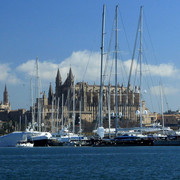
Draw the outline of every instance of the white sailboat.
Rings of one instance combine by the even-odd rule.
[[[68,130],[70,129],[66,127],[65,128],[64,121],[64,113],[63,108],[64,100],[64,96],[62,93],[62,117],[61,115],[62,123],[62,127],[60,133],[53,133],[53,138],[57,140],[57,142],[59,142],[59,146],[60,145],[79,145],[80,141],[84,139],[85,139],[84,136],[81,135],[81,132],[80,134],[76,134],[75,131],[75,84],[74,82],[73,89],[73,108],[72,123],[73,127],[72,132]],[[56,143],[57,146],[58,144],[58,143]]]
[[[41,132],[41,122],[40,118],[41,116],[39,111],[40,105],[40,103],[38,102],[38,109],[37,112],[38,112],[37,119],[38,124],[37,126],[39,131],[35,131],[35,127],[34,116],[33,103],[33,99],[32,102],[32,121],[31,125],[27,127],[25,131],[16,131],[3,136],[0,136],[0,147],[16,147],[16,145],[20,146],[21,141],[23,145],[23,143],[25,147],[25,143],[29,143],[28,145],[32,144],[35,146],[47,146],[49,139],[53,136],[48,132]],[[36,60],[37,69],[36,76],[37,74],[38,83],[36,84],[39,84],[39,80],[38,65],[38,56]],[[31,97],[33,95],[31,91]],[[32,90],[32,84],[31,86],[31,90]],[[39,101],[39,97],[38,96],[38,100]],[[23,146],[22,144],[22,148]],[[38,91],[39,93],[39,90]]]
[[[103,66],[104,50],[104,37],[105,31],[104,33],[105,25],[105,5],[103,5],[103,9],[102,22],[102,32],[101,47],[101,64],[100,79],[100,93],[99,108],[99,119],[98,119],[99,121],[97,131],[97,135],[102,139],[104,136],[103,118],[103,102],[102,104],[103,96]]]
[[[44,146],[48,145],[47,143],[49,138],[51,138],[51,134],[47,132],[43,132],[35,131],[29,127],[24,131],[17,131],[10,133],[6,135],[0,136],[0,147],[16,147],[17,144],[19,144],[19,142],[30,143],[34,144],[34,146]]]

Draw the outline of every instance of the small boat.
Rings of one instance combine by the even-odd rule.
[[[81,135],[70,132],[69,131],[67,128],[65,128],[61,130],[59,134],[58,133],[54,133],[52,134],[52,138],[50,138],[49,142],[49,146],[72,146],[76,145],[77,146],[81,145],[85,145],[87,140],[88,140],[87,137],[85,137]]]
[[[33,145],[35,146],[49,146],[48,143],[49,143],[49,139],[52,137],[51,133],[47,132],[36,132],[36,133],[31,135],[31,137],[27,140],[29,141],[35,144]]]
[[[177,136],[176,134],[174,135],[169,135],[164,138],[155,138],[153,144],[155,146],[180,146],[180,136]]]
[[[0,147],[16,147],[17,143],[23,141],[25,142],[26,141],[34,144],[34,146],[47,146],[48,144],[48,140],[52,137],[50,133],[48,132],[42,132],[30,130],[31,131],[25,130],[27,131],[19,131],[13,132],[3,136],[0,136]]]
[[[0,147],[16,147],[17,143],[21,141],[24,141],[30,138],[32,134],[32,132],[30,131],[15,131],[17,132],[13,132],[2,136],[0,136]]]
[[[30,142],[24,141],[19,141],[16,145],[16,147],[34,147],[34,144]]]

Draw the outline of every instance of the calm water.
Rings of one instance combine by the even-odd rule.
[[[107,179],[111,180],[116,179],[175,179],[180,179],[180,147],[109,147],[105,148],[99,147],[56,147],[51,148],[47,147],[48,148],[0,148],[0,179],[64,179]]]

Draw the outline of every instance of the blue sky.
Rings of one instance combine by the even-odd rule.
[[[119,83],[127,84],[126,75],[122,75],[121,63],[128,72],[129,62],[131,54],[128,49],[128,43],[131,49],[133,49],[139,14],[141,4],[144,8],[144,53],[148,62],[148,68],[153,73],[152,78],[155,84],[146,86],[147,93],[144,97],[147,102],[147,106],[153,111],[160,111],[156,103],[152,106],[147,96],[148,92],[152,92],[152,102],[159,94],[153,90],[157,89],[161,78],[166,96],[170,109],[175,110],[180,108],[180,82],[180,45],[179,47],[180,38],[179,34],[180,30],[180,24],[179,20],[180,16],[180,1],[160,0],[143,1],[133,0],[106,1],[100,0],[79,0],[75,1],[65,0],[60,1],[56,0],[51,1],[43,0],[34,1],[32,0],[27,1],[21,0],[1,0],[0,5],[0,100],[3,94],[5,82],[9,93],[9,99],[13,109],[24,108],[28,109],[30,105],[30,79],[34,73],[34,60],[39,56],[40,66],[41,85],[42,91],[48,91],[50,81],[54,88],[57,69],[59,66],[63,80],[66,78],[70,65],[77,81],[83,80],[91,83],[99,84],[99,76],[101,33],[102,9],[104,3],[106,6],[106,23],[105,50],[107,51],[111,35],[115,10],[115,6],[119,4],[119,45],[123,58],[119,58],[119,73],[118,78]],[[128,42],[126,40],[125,35],[127,35]],[[145,37],[150,35],[150,39]],[[86,66],[88,71],[85,72]]]

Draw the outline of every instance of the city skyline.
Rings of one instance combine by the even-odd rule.
[[[119,44],[123,59],[119,58],[118,70],[119,68],[118,82],[127,86],[127,78],[130,65],[131,54],[128,49],[129,42],[130,49],[133,49],[139,15],[140,6],[143,5],[144,9],[144,35],[150,34],[151,39],[144,42],[145,46],[144,51],[151,58],[146,57],[143,63],[143,68],[151,72],[154,83],[151,87],[147,86],[146,90],[158,95],[159,82],[162,81],[168,104],[170,109],[175,110],[180,108],[179,97],[180,85],[179,81],[180,73],[180,66],[178,62],[179,54],[178,45],[179,41],[178,34],[180,30],[180,22],[178,25],[178,18],[180,14],[178,9],[180,2],[176,1],[155,1],[156,0],[148,1],[84,1],[80,0],[75,2],[68,1],[27,1],[1,1],[1,16],[0,21],[1,25],[0,34],[1,39],[0,44],[1,53],[0,56],[0,67],[1,71],[0,78],[0,99],[2,99],[5,83],[9,94],[9,100],[13,109],[23,108],[28,109],[31,104],[30,97],[30,80],[35,74],[35,60],[37,55],[39,57],[41,84],[42,91],[47,92],[51,81],[54,91],[55,79],[58,67],[64,82],[71,66],[72,71],[75,76],[76,82],[82,81],[99,84],[101,31],[102,11],[103,4],[106,4],[106,25],[105,46],[106,52],[110,40],[115,11],[115,6],[119,4],[119,24],[120,28],[119,33]],[[147,107],[155,111],[160,111],[158,107],[151,108],[150,101],[145,94],[145,99],[147,103]],[[150,52],[150,47],[148,43],[152,44],[154,51],[153,56]],[[145,79],[149,75],[144,71]],[[129,39],[126,43],[126,35]],[[123,36],[124,27],[126,31]],[[122,68],[125,72],[120,71]],[[154,100],[155,96],[151,98]],[[148,62],[147,66],[146,58]]]

